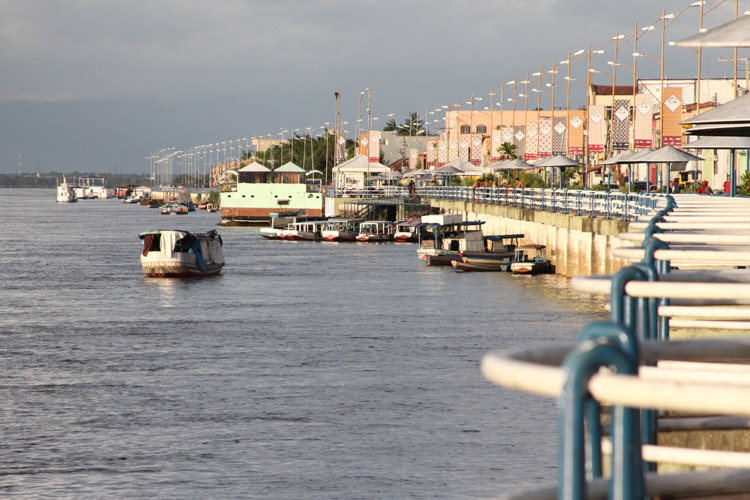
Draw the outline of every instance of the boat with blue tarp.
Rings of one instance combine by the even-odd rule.
[[[194,233],[178,230],[161,230],[140,233],[139,237],[143,243],[143,247],[140,258],[142,268],[148,277],[189,277],[218,275],[224,266],[224,258],[222,250],[223,242],[220,235],[213,229],[204,233]]]

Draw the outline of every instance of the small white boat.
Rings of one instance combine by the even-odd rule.
[[[57,186],[57,202],[64,203],[78,202],[73,186],[69,185],[66,180],[64,175],[62,183]]]
[[[527,274],[531,275],[551,273],[553,269],[551,264],[546,257],[546,245],[525,245],[516,247],[515,252],[514,260],[510,267],[511,274]]]
[[[305,222],[298,222],[290,224],[287,228],[280,232],[280,238],[284,240],[301,241],[319,241],[322,237],[322,230],[326,222],[327,221],[307,221]]]
[[[417,242],[420,229],[421,219],[414,219],[412,220],[401,220],[394,223],[395,228],[394,237],[394,241],[402,243],[403,242]]]
[[[222,249],[223,241],[214,229],[205,233],[191,233],[186,231],[170,230],[139,233],[139,236],[143,243],[143,248],[140,259],[142,267],[148,277],[186,277],[218,275],[225,264]]]
[[[322,233],[322,239],[325,241],[355,241],[356,238],[360,231],[360,225],[364,219],[357,219],[336,218],[327,220]]]
[[[388,221],[365,221],[360,224],[360,231],[356,238],[357,241],[362,242],[373,242],[392,241],[394,234],[394,227],[392,222]]]

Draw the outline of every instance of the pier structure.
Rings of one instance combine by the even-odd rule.
[[[516,189],[508,188],[472,190],[472,188],[426,188],[419,193],[435,208],[446,213],[462,213],[465,220],[484,220],[483,232],[488,235],[523,233],[525,237],[522,243],[546,245],[548,257],[555,268],[555,273],[571,277],[590,274],[615,272],[626,262],[613,251],[621,245],[620,234],[628,231],[630,223],[642,214],[653,209],[665,195],[594,191],[585,190],[575,191],[552,189]]]

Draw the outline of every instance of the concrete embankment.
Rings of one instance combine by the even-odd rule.
[[[481,220],[486,222],[483,230],[486,235],[522,233],[526,236],[524,242],[547,245],[547,256],[555,267],[556,273],[570,277],[594,274],[610,274],[627,264],[624,260],[614,256],[613,249],[623,245],[618,234],[628,231],[629,223],[621,220],[610,220],[512,207],[457,201],[430,199],[431,205],[448,213],[463,213],[465,220]]]

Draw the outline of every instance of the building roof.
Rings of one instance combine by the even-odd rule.
[[[606,96],[607,95],[612,95],[612,85],[603,85],[591,84],[591,90],[593,94]],[[617,96],[624,96],[622,95],[632,96],[634,92],[633,91],[633,85],[616,85],[613,93]]]

